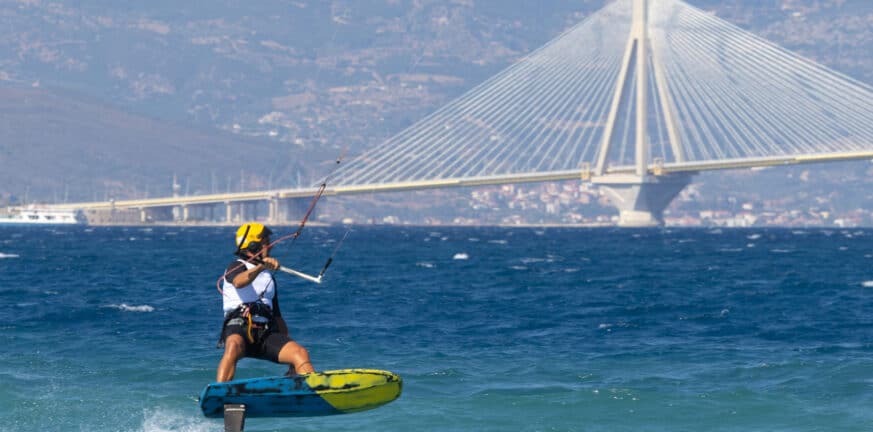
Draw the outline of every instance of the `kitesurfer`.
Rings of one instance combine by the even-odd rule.
[[[279,261],[269,256],[271,230],[260,223],[245,223],[236,232],[237,259],[228,266],[222,281],[223,308],[225,318],[219,343],[224,345],[224,353],[217,370],[217,382],[233,380],[237,362],[244,357],[252,357],[290,365],[289,372],[304,374],[314,372],[307,349],[290,338],[287,326],[281,314],[276,283],[271,271],[280,268]]]

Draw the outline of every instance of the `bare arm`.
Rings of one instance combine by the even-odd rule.
[[[237,289],[251,284],[262,271],[266,269],[274,270],[280,267],[277,259],[268,257],[263,259],[263,263],[259,264],[252,268],[242,272],[235,276],[231,282]]]

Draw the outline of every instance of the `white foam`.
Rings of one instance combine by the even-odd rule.
[[[761,235],[759,234],[752,234],[747,236],[747,239],[752,240],[756,240],[761,238]]]
[[[433,268],[436,266],[432,263],[428,262],[418,262],[417,261],[416,266],[420,267],[429,268]]]
[[[453,257],[454,260],[465,260],[469,259],[469,255],[466,253],[462,253],[464,252],[460,253],[456,253]]]
[[[863,281],[861,285],[866,288],[873,288],[873,280],[869,280],[867,281]]]
[[[8,254],[0,252],[0,259],[9,258],[19,258],[19,255],[15,254]]]
[[[140,305],[136,306],[128,305],[125,302],[121,304],[111,304],[106,307],[115,308],[123,311],[134,312],[154,312],[154,307],[147,305]]]
[[[218,421],[210,421],[201,417],[194,417],[177,412],[164,409],[145,410],[142,428],[142,432],[205,432],[217,430],[218,425]]]
[[[546,261],[545,259],[541,258],[534,258],[530,257],[532,258],[522,258],[520,261],[524,264],[528,264],[542,262]]]

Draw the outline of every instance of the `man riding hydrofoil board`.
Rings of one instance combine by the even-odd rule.
[[[272,231],[261,223],[252,222],[241,225],[236,234],[237,259],[228,265],[221,282],[223,303],[224,321],[218,346],[224,345],[224,354],[218,366],[216,381],[221,382],[233,380],[237,362],[244,357],[258,358],[278,363],[290,365],[289,373],[305,374],[315,372],[306,349],[291,338],[279,306],[277,285],[272,272],[280,268],[279,261],[269,255],[271,246],[270,239]]]

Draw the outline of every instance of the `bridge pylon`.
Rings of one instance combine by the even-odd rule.
[[[664,175],[657,169],[650,173],[651,154],[648,132],[650,122],[654,121],[666,125],[671,147],[677,162],[681,162],[683,158],[667,84],[659,60],[650,47],[648,24],[648,0],[633,0],[631,27],[601,143],[597,161],[591,181],[604,188],[612,204],[619,209],[619,226],[656,226],[664,224],[663,211],[680,191],[690,183],[691,173]],[[607,164],[616,136],[632,134],[634,138],[634,174],[609,174]],[[652,96],[658,100],[652,102],[663,108],[654,110],[663,118],[651,119],[650,90],[650,74],[654,75]],[[634,121],[620,121],[619,116],[622,111],[631,113]]]

